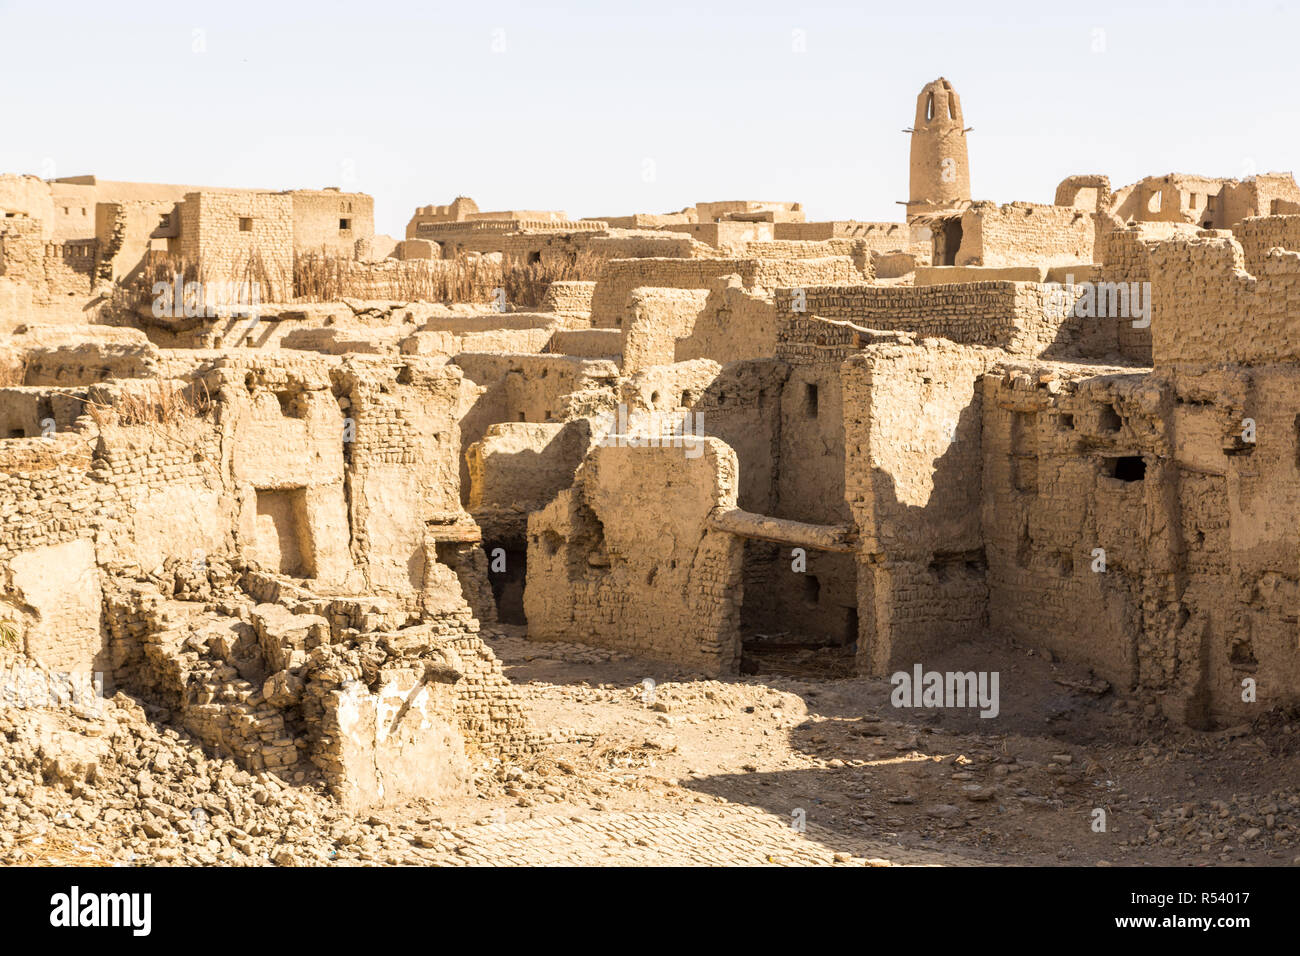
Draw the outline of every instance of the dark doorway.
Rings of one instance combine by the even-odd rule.
[[[934,227],[933,236],[933,261],[936,266],[955,266],[963,235],[960,216],[937,221]]]
[[[488,560],[488,577],[497,610],[497,618],[500,623],[523,625],[527,623],[524,609],[523,594],[526,577],[526,550],[518,545],[502,542],[485,542],[484,547]]]
[[[842,678],[854,673],[854,656],[858,634],[856,561],[853,555],[798,549],[804,553],[798,557],[790,546],[752,539],[745,541],[743,599],[741,610],[742,651],[741,672],[747,674],[782,674],[821,678]]]

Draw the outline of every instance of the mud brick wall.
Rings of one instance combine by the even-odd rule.
[[[707,289],[720,276],[739,271],[740,260],[709,259],[637,258],[612,260],[606,263],[596,284],[592,300],[592,319],[594,327],[615,328],[622,326],[627,316],[627,308],[632,290],[639,287],[655,287],[681,289]]]
[[[1241,243],[1247,271],[1257,276],[1263,272],[1264,261],[1269,250],[1276,247],[1292,251],[1300,251],[1300,214],[1244,218],[1234,231],[1234,236]]]
[[[601,234],[582,236],[580,248],[593,255],[608,259],[623,259],[656,257],[669,258],[714,257],[717,251],[687,236],[664,233],[642,233],[632,235],[607,235]]]
[[[586,414],[613,407],[613,386],[618,379],[618,367],[613,361],[548,354],[536,355],[483,353],[461,353],[453,359],[464,372],[468,395],[460,423],[461,452],[460,483],[462,498],[467,500],[469,485],[468,467],[464,455],[470,445],[480,440],[491,425],[501,422],[531,422],[564,421],[576,414]]]
[[[775,294],[783,356],[800,354],[797,346],[848,346],[853,330],[834,331],[811,320],[815,317],[848,321],[867,329],[899,331],[944,338],[957,343],[1002,348],[1012,353],[1037,354],[1047,348],[1057,336],[1062,321],[1049,313],[1042,283],[991,281],[918,287],[898,287],[863,285],[813,286],[802,288],[804,311],[795,313],[796,288],[780,288]]]
[[[622,359],[621,370],[624,375],[631,375],[649,366],[671,364],[675,361],[677,341],[691,333],[708,297],[707,290],[681,289],[639,288],[632,291],[629,301],[630,321],[623,324],[620,351]]]
[[[1143,284],[1151,281],[1152,271],[1150,253],[1153,243],[1175,235],[1181,227],[1174,224],[1143,224],[1128,227],[1102,228],[1098,240],[1096,257],[1100,265],[1091,276],[1078,276],[1095,282],[1128,283],[1131,290],[1133,283]],[[1132,318],[1118,317],[1087,319],[1113,346],[1113,351],[1124,358],[1147,364],[1152,362],[1151,344],[1152,328],[1134,328]],[[1152,324],[1156,321],[1153,309]]]
[[[90,478],[91,456],[84,440],[72,434],[57,434],[54,438],[13,439],[0,442],[0,554],[7,557],[19,552],[90,536],[95,523],[97,506],[102,497],[101,490]]]
[[[574,357],[600,359],[611,359],[617,362],[621,359],[622,331],[617,329],[580,329],[555,331],[549,339],[545,351]]]
[[[255,277],[264,284],[260,296],[262,302],[289,301],[293,295],[294,232],[293,201],[290,194],[206,191],[188,194],[180,207],[180,234],[178,246],[181,255],[199,265],[204,281],[239,282]],[[248,230],[241,228],[241,220],[251,220]]]
[[[95,384],[118,378],[146,378],[157,374],[158,350],[146,342],[132,343],[93,341],[75,345],[39,345],[29,349],[24,383],[33,386],[75,386]]]
[[[839,362],[816,364],[790,363],[788,376],[779,393],[780,411],[777,498],[771,514],[776,517],[821,524],[847,523],[853,520],[845,496],[846,461],[845,456],[844,403]]]
[[[825,222],[779,223],[774,224],[774,237],[777,242],[789,240],[803,241],[860,240],[868,250],[882,253],[911,250],[911,229],[906,223],[840,221],[823,221]]]
[[[791,369],[783,363],[769,358],[733,362],[721,367],[711,362],[693,362],[655,370],[657,374],[627,383],[638,390],[645,407],[663,411],[680,403],[698,416],[694,422],[705,434],[724,440],[736,453],[740,469],[737,489],[739,507],[755,513],[792,517],[779,511],[777,479],[789,469],[793,473],[801,464],[782,457],[782,393]],[[674,370],[687,370],[697,366],[699,375],[672,380]],[[803,501],[818,497],[818,485],[804,489]],[[624,397],[630,406],[637,400]],[[625,386],[623,393],[626,397],[631,388]]]
[[[357,241],[373,239],[375,231],[374,224],[373,197],[362,193],[346,193],[334,190],[295,190],[290,192],[292,207],[293,242],[295,250],[324,252],[330,255],[353,258]],[[350,227],[346,230],[341,227],[345,219]]]
[[[1107,679],[1127,689],[1135,684],[1136,635],[1140,632],[1144,605],[1143,581],[1162,563],[1158,555],[1168,544],[1149,539],[1168,475],[1155,457],[1163,450],[1159,424],[1141,397],[1142,375],[1114,376],[1048,389],[1034,375],[991,373],[981,383],[984,399],[983,520],[990,594],[989,625],[994,631],[1088,664]],[[1120,455],[1148,456],[1144,481],[1126,481],[1110,476]],[[1093,572],[1094,548],[1105,549],[1106,572]]]
[[[41,224],[34,220],[0,220],[3,224],[0,234],[0,276],[31,286],[33,302],[46,305],[63,298],[89,296],[93,286],[97,248],[96,240],[49,241],[40,237]]]
[[[629,297],[633,289],[644,286],[683,289],[708,289],[721,277],[733,274],[739,275],[745,288],[773,289],[779,286],[861,282],[864,278],[848,257],[826,257],[813,259],[749,259],[729,258],[707,259],[642,259],[612,260],[605,265],[598,280],[592,304],[592,319],[594,327],[618,327],[626,320]]]
[[[1000,357],[998,352],[929,339],[920,345],[874,345],[841,366],[845,454],[844,493],[860,538],[857,573],[859,618],[858,671],[877,675],[920,662],[928,652],[981,634],[988,608],[979,512],[982,462],[980,376]]]
[[[722,221],[691,223],[676,223],[663,226],[664,231],[685,235],[716,249],[727,251],[740,248],[751,242],[770,241],[773,237],[772,224],[764,222]]]
[[[448,641],[461,663],[463,678],[454,685],[456,714],[465,734],[467,748],[471,754],[476,750],[504,756],[534,752],[540,748],[540,736],[532,731],[523,713],[520,690],[505,677],[500,662],[478,635],[476,625]]]
[[[1292,700],[1300,673],[1294,636],[1299,574],[1291,529],[1300,518],[1300,437],[1294,422],[1300,377],[1286,365],[1249,368],[1178,365],[1148,375],[1025,368],[999,369],[984,377],[984,457],[982,523],[988,564],[989,626],[995,632],[1084,664],[1125,690],[1138,686],[1158,695],[1170,717],[1193,726],[1208,726],[1210,717],[1244,720],[1252,711],[1241,700],[1241,681],[1255,678],[1262,700]],[[1239,435],[1246,416],[1256,419],[1258,441],[1245,444]],[[1105,571],[1096,566],[1096,548],[1104,549]]]
[[[704,309],[697,317],[689,335],[678,339],[674,354],[677,361],[705,358],[724,364],[734,361],[771,357],[777,353],[777,316],[772,294],[763,290],[747,291],[738,277],[730,276],[714,282]]]
[[[546,312],[590,314],[596,285],[595,281],[555,281],[548,286],[541,309]]]
[[[1151,385],[1163,390],[1172,419],[1167,426],[1177,473],[1178,516],[1171,563],[1183,573],[1168,583],[1158,616],[1147,606],[1139,658],[1143,683],[1179,693],[1183,710],[1172,716],[1203,726],[1206,712],[1232,720],[1249,720],[1259,708],[1241,701],[1242,680],[1256,679],[1260,702],[1295,702],[1300,684],[1300,656],[1297,652],[1296,617],[1300,596],[1300,568],[1294,531],[1300,521],[1300,436],[1295,417],[1300,405],[1300,378],[1294,365],[1269,365],[1250,368],[1177,368],[1155,376]],[[1241,441],[1242,419],[1255,420],[1256,443]],[[1167,512],[1154,512],[1152,528],[1161,528]]]
[[[956,265],[1003,267],[1031,265],[1054,265],[1092,262],[1095,237],[1094,217],[1085,211],[1062,206],[1015,203],[999,206],[979,201],[962,214],[962,235]]]
[[[1238,363],[1248,365],[1300,361],[1300,311],[1295,307],[1300,295],[1300,253],[1279,251],[1268,255],[1260,265],[1257,277],[1246,272],[1242,247],[1229,237],[1177,238],[1154,245],[1151,252],[1153,292],[1153,357],[1155,365]]]
[[[52,234],[48,229],[54,224],[56,213],[49,183],[34,175],[0,173],[0,214],[14,214],[12,219],[5,215],[0,215],[0,220],[8,224],[19,218],[26,218],[37,222],[44,235],[48,236]]]
[[[531,637],[593,644],[697,668],[713,675],[735,672],[739,664],[743,542],[731,534],[707,529],[706,520],[714,507],[734,508],[737,464],[734,452],[717,439],[704,439],[702,454],[689,459],[682,447],[598,447],[581,469],[574,487],[561,492],[553,503],[530,517],[528,527],[528,580],[524,600]],[[666,507],[648,512],[625,507],[630,495],[638,500],[667,502]]]
[[[806,365],[837,364],[844,361],[863,347],[864,341],[859,331],[847,325],[826,321],[818,317],[793,312],[782,314],[779,319],[781,323],[778,342],[775,352],[777,358],[794,366]]]
[[[808,259],[846,256],[852,260],[855,268],[867,279],[874,278],[872,259],[872,246],[863,239],[833,238],[823,241],[769,241],[748,243],[738,249],[740,255],[768,258],[791,259]]]
[[[100,596],[94,535],[105,500],[104,490],[88,477],[89,452],[79,436],[57,435],[53,438],[14,439],[0,443],[0,570],[0,618],[16,626],[21,649],[54,671],[81,674],[107,669],[100,623]]]
[[[107,487],[108,495],[103,507],[104,531],[99,540],[100,560],[140,566],[149,571],[168,557],[184,557],[227,552],[231,545],[231,530],[235,521],[234,499],[224,497],[221,473],[221,448],[219,434],[209,421],[192,420],[164,426],[107,426],[101,430],[95,453],[93,476]]]
[[[366,567],[371,586],[403,590],[419,586],[425,555],[425,534],[429,521],[460,513],[460,473],[461,441],[457,418],[462,382],[460,370],[416,359],[404,366],[345,364],[335,379],[346,400],[345,415],[354,421],[354,441],[340,443],[344,450],[347,475],[347,498],[354,549],[353,560]]]

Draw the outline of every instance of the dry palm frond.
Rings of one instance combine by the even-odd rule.
[[[110,867],[115,865],[108,852],[102,847],[48,832],[21,835],[13,846],[4,851],[3,863],[7,865],[50,867]]]

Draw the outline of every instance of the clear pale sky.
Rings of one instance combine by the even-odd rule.
[[[586,2],[243,2],[0,2],[0,172],[278,189],[335,185],[375,195],[377,230],[400,236],[414,206],[470,195],[485,209],[563,209],[575,217],[670,211],[707,199],[802,200],[809,218],[899,219],[907,192],[908,137],[919,87],[945,75],[961,95],[968,127],[972,191],[976,199],[1052,201],[1055,185],[1070,173],[1104,173],[1115,186],[1173,171],[1234,177],[1300,166],[1299,11],[1281,2],[1096,3],[1056,13],[1040,2],[837,4],[817,2]]]

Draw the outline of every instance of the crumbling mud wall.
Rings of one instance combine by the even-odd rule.
[[[404,612],[381,599],[327,597],[217,557],[202,565],[171,561],[156,575],[109,578],[104,606],[118,678],[128,687],[165,705],[185,728],[209,746],[252,771],[271,770],[289,778],[318,775],[345,804],[356,807],[398,803],[416,796],[440,798],[468,791],[472,759],[482,754],[509,755],[536,746],[537,738],[526,729],[516,697],[477,636],[477,626],[451,570],[441,568],[438,607],[429,607],[420,624],[407,625]]]
[[[97,245],[94,239],[60,240],[45,238],[43,224],[34,218],[0,219],[0,276],[28,287],[33,302],[40,306],[56,306],[62,301],[70,302],[74,309],[79,309],[88,298],[94,285]]]
[[[1246,218],[1234,229],[1234,236],[1242,246],[1246,271],[1258,276],[1264,272],[1264,265],[1268,252],[1275,247],[1290,251],[1300,251],[1300,214],[1262,216]]]
[[[461,452],[460,486],[466,496],[470,487],[468,465],[464,455],[472,444],[480,440],[492,425],[505,422],[547,423],[558,422],[611,409],[614,402],[614,388],[618,378],[618,365],[611,360],[593,360],[563,355],[528,355],[517,353],[464,353],[455,357],[456,365],[463,370],[465,382],[459,413]]]
[[[859,285],[817,286],[782,288],[776,291],[780,341],[815,345],[831,331],[817,320],[825,319],[847,321],[864,329],[897,331],[948,339],[954,342],[1000,348],[1010,352],[1037,355],[1057,339],[1065,317],[1049,306],[1049,290],[1039,282],[984,281],[958,284],[918,287]]]
[[[93,535],[94,516],[102,496],[90,476],[91,456],[85,445],[70,435],[56,439],[36,438],[11,439],[0,443],[0,509],[6,518],[0,528],[0,618],[13,625],[21,640],[21,650],[61,672],[105,670],[105,647],[100,627],[99,582]]]
[[[481,439],[470,446],[466,454],[469,476],[467,508],[487,539],[497,541],[524,541],[529,514],[549,504],[559,492],[571,484],[593,441],[591,420],[581,418],[565,423],[536,423],[506,422],[490,426]]]
[[[486,568],[473,561],[480,534],[459,501],[457,416],[462,390],[460,370],[414,358],[389,362],[251,353],[168,355],[176,379],[108,379],[89,386],[28,386],[12,390],[21,404],[49,417],[45,434],[0,441],[0,491],[10,499],[0,537],[5,589],[0,616],[16,630],[24,653],[69,674],[100,674],[106,689],[121,688],[152,701],[207,745],[251,770],[272,770],[294,780],[319,778],[349,805],[362,806],[465,792],[477,760],[537,746],[497,662],[478,636],[478,621],[466,597],[488,591]]]
[[[982,398],[975,382],[999,356],[998,352],[929,339],[917,345],[872,345],[843,363],[841,375],[844,394],[845,494],[858,533],[857,560],[858,616],[861,630],[856,653],[860,672],[878,674],[924,661],[925,652],[980,636],[987,626],[988,604],[983,536],[978,516],[981,497]]]
[[[1300,253],[1280,249],[1267,253],[1256,276],[1246,271],[1242,246],[1230,237],[1206,235],[1165,241],[1152,249],[1154,310],[1160,320],[1152,323],[1153,356],[1156,367],[1196,364],[1207,365],[1220,364],[1260,365],[1296,361],[1300,354],[1299,320],[1290,306],[1300,285]]]
[[[1139,516],[1149,515],[1159,523],[1162,476],[1152,466],[1158,441],[1157,408],[1150,407],[1142,375],[1113,374],[1074,381],[1048,370],[1012,371],[987,374],[982,381],[984,415],[983,524],[988,564],[990,626],[997,632],[1094,667],[1097,673],[1120,686],[1133,687],[1136,675],[1136,641],[1142,625],[1144,580],[1157,569],[1155,527]]]
[[[862,281],[863,277],[850,257],[835,256],[809,259],[741,259],[737,258],[691,259],[646,258],[609,261],[605,264],[597,281],[592,301],[592,324],[599,328],[622,327],[630,318],[628,308],[632,291],[640,287],[687,289],[710,289],[717,279],[734,274],[739,276],[745,288],[771,290],[781,286],[810,285]]]
[[[772,294],[761,290],[746,290],[740,277],[733,274],[716,281],[709,290],[709,295],[689,332],[677,339],[673,358],[679,362],[697,359],[709,359],[723,364],[746,359],[761,359],[775,355],[778,341],[778,318]]]
[[[736,672],[739,660],[742,545],[737,537],[706,526],[711,512],[735,508],[737,469],[735,453],[718,439],[703,438],[694,449],[681,447],[598,446],[579,469],[573,487],[562,491],[549,506],[528,518],[528,583],[523,597],[531,638],[562,639],[622,649],[651,658],[687,665],[713,675]],[[648,512],[627,508],[628,500],[667,503]]]
[[[621,347],[621,373],[630,377],[648,366],[670,364],[675,360],[678,340],[688,337],[692,332],[709,296],[707,290],[693,290],[638,288],[631,293],[629,304],[630,320],[623,325]]]
[[[1296,379],[1289,369],[1161,370],[1154,375],[1082,374],[1076,369],[1040,369],[993,373],[985,378],[984,526],[989,564],[990,626],[1067,659],[1086,662],[1101,676],[1127,690],[1142,688],[1160,695],[1170,716],[1198,727],[1250,713],[1242,698],[1242,681],[1249,679],[1274,702],[1288,696],[1296,668],[1291,602],[1297,575],[1288,529],[1298,517],[1292,504],[1296,455],[1300,448],[1287,404],[1295,399]],[[1269,443],[1243,440],[1247,418],[1272,436]],[[1269,518],[1255,518],[1267,494]]]

